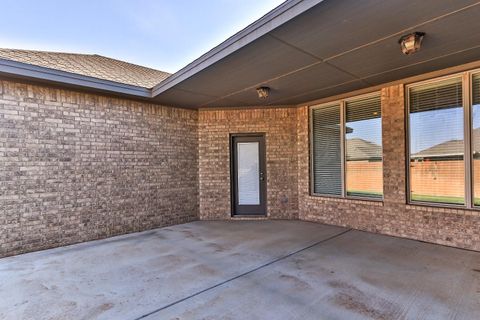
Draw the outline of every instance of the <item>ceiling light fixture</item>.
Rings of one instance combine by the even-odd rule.
[[[265,87],[263,86],[256,89],[259,99],[265,100],[266,99],[269,97],[270,89],[269,87]]]
[[[425,35],[425,33],[421,32],[415,32],[401,37],[398,41],[401,47],[402,52],[406,55],[410,55],[419,51],[421,47],[422,41]]]

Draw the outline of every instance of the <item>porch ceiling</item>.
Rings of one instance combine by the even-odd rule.
[[[306,1],[289,1],[249,27],[153,88],[154,99],[160,103],[189,107],[222,107],[297,104],[445,68],[474,61],[480,59],[480,34],[476,30],[480,29],[480,1],[466,0],[428,0],[416,1],[394,0],[343,0]],[[411,56],[402,55],[397,41],[400,37],[414,31],[426,32],[421,51]],[[271,87],[271,97],[265,101],[258,100],[255,90],[260,85]]]

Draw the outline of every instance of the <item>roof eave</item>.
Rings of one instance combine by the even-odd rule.
[[[98,91],[143,98],[151,98],[151,89],[96,78],[68,72],[48,68],[24,63],[5,59],[0,59],[0,75],[27,79],[42,82],[56,83],[60,85],[71,87],[78,87]]]
[[[234,52],[263,36],[288,21],[303,13],[324,0],[292,0],[283,3],[258,20],[248,26],[225,41],[189,64],[185,67],[170,76],[152,88],[152,97],[155,97],[204,69],[210,66]]]

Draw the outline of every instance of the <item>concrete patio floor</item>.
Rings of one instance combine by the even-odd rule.
[[[201,221],[103,240],[0,259],[0,319],[249,319],[478,319],[480,314],[480,253],[301,221],[247,221],[213,222]]]

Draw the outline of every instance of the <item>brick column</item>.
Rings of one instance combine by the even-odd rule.
[[[405,124],[405,109],[404,88],[402,84],[388,87],[382,89],[381,94],[382,116],[383,138],[383,162],[384,168],[383,172],[384,188],[384,200],[386,204],[406,204],[406,167]]]

